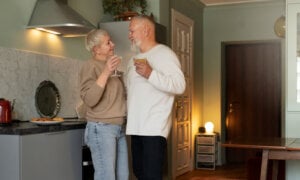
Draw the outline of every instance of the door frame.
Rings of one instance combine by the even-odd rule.
[[[194,139],[192,133],[192,112],[193,108],[192,104],[194,94],[193,83],[193,68],[194,54],[193,50],[194,44],[193,45],[194,39],[194,24],[193,20],[183,14],[182,14],[174,9],[171,9],[171,46],[173,50],[177,48],[175,43],[174,42],[174,38],[176,38],[174,30],[175,22],[177,20],[181,20],[179,21],[184,22],[190,26],[190,36],[191,42],[189,42],[190,46],[190,52],[189,73],[189,81],[187,84],[191,85],[188,88],[190,92],[190,112],[188,115],[190,118],[189,128],[189,132],[190,159],[189,165],[187,169],[190,171],[193,169],[194,165]],[[175,180],[177,175],[178,177],[178,172],[176,171],[176,167],[174,161],[176,162],[177,156],[176,158],[176,154],[177,132],[176,127],[177,129],[177,123],[175,119],[176,118],[172,118],[172,123],[173,125],[171,133],[171,142],[170,149],[171,153],[169,158],[170,158],[168,162],[170,163],[168,168],[170,173],[171,173],[171,179]],[[174,108],[172,114],[176,114],[176,108]]]
[[[284,53],[285,49],[284,48],[281,40],[277,39],[271,39],[267,40],[259,40],[239,41],[231,41],[221,42],[221,137],[220,141],[223,143],[226,139],[226,115],[227,111],[226,106],[226,91],[225,93],[226,87],[225,88],[226,83],[226,79],[225,50],[225,46],[229,44],[245,44],[271,42],[280,42],[281,46],[281,109],[281,120],[282,118],[281,125],[281,136],[284,136],[285,127],[284,124],[284,95],[284,81],[285,83],[284,76],[285,71],[284,60]],[[224,164],[226,161],[226,153],[225,148],[221,147],[221,164]]]

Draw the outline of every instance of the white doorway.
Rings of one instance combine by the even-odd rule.
[[[193,62],[193,38],[194,24],[193,20],[178,12],[173,9],[171,11],[171,22],[172,20],[171,29],[172,29],[171,36],[171,45],[173,50],[177,55],[180,61],[183,73],[184,73],[186,82],[186,90],[182,95],[176,96],[172,116],[173,126],[172,131],[171,138],[171,159],[172,157],[171,163],[172,179],[176,179],[176,177],[193,169],[193,163],[194,159],[192,155],[192,135],[191,131],[192,123],[191,118],[192,112],[192,108],[193,72],[192,66]]]

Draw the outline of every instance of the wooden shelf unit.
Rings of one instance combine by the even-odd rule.
[[[215,170],[215,168],[217,160],[218,149],[217,146],[217,134],[213,133],[200,133],[196,135],[196,169],[206,169]]]

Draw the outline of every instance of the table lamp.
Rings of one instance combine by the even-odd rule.
[[[214,124],[211,122],[206,122],[205,125],[205,129],[206,133],[213,133],[214,131]]]

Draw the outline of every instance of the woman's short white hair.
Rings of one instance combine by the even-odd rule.
[[[100,29],[94,29],[92,30],[88,33],[86,37],[85,44],[86,49],[90,52],[92,51],[93,47],[101,44],[102,38],[103,37],[108,35],[107,31]]]

